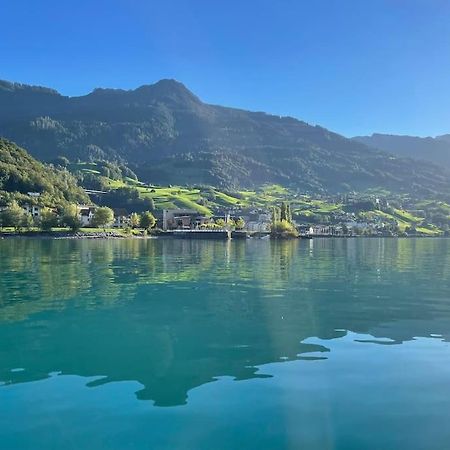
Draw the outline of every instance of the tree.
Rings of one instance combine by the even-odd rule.
[[[235,226],[237,230],[242,230],[245,226],[245,222],[242,217],[239,217],[235,222]]]
[[[109,178],[111,177],[111,173],[109,168],[104,166],[102,167],[101,167],[100,171],[102,176],[107,177],[105,178]]]
[[[106,226],[107,225],[112,223],[114,219],[114,214],[112,209],[108,207],[99,207],[95,209],[94,216],[92,220],[92,222],[93,226],[97,227],[101,227],[105,228]]]
[[[51,227],[56,227],[58,224],[58,220],[57,216],[51,209],[47,208],[43,208],[41,212],[40,222],[40,226],[41,230],[45,231],[49,231],[53,228]]]
[[[287,203],[286,206],[286,220],[290,223],[292,223],[292,215],[290,203]]]
[[[222,228],[214,222],[209,222],[207,223],[201,224],[200,227],[202,229],[216,230]]]
[[[280,210],[280,219],[278,220],[285,221],[286,221],[290,223],[292,222],[292,217],[291,213],[290,204],[286,202],[282,202]]]
[[[54,163],[56,165],[63,167],[68,167],[70,163],[70,162],[67,157],[63,156],[59,156],[55,158]]]
[[[20,222],[20,226],[27,229],[28,230],[35,225],[35,223],[31,214],[24,213],[26,214],[23,214],[21,219]]]
[[[142,213],[140,217],[140,227],[146,229],[146,230],[150,229],[154,227],[156,223],[156,220],[154,216],[150,211],[145,211],[147,212]]]
[[[131,228],[135,228],[139,227],[140,223],[140,218],[138,214],[136,213],[132,213],[130,217],[130,224]]]
[[[294,225],[286,220],[281,220],[276,222],[271,225],[271,233],[272,237],[281,238],[291,238],[298,237],[298,233]]]
[[[221,218],[220,218],[216,220],[216,225],[221,228],[224,228],[225,226],[225,220]]]
[[[83,186],[85,188],[89,189],[105,191],[109,189],[109,186],[105,179],[97,174],[88,172],[87,173],[81,172],[77,172],[77,177],[79,181]]]
[[[281,219],[280,208],[279,208],[275,206],[272,209],[272,215],[271,220],[272,224],[276,224],[275,223],[280,221]]]
[[[285,202],[282,202],[280,210],[280,220],[283,221],[287,221],[287,210],[286,208],[287,206]]]
[[[271,232],[272,237],[279,238],[284,238],[297,237],[298,233],[292,221],[292,217],[289,203],[285,202],[282,202],[281,207],[273,207],[272,213]]]
[[[61,221],[63,225],[69,227],[72,231],[76,231],[80,229],[81,227],[81,222],[78,215],[78,211],[76,205],[69,205],[64,209],[62,219]]]
[[[23,210],[15,200],[1,213],[1,223],[3,227],[13,227],[18,232],[23,224],[23,219],[25,215]]]
[[[149,208],[150,211],[155,211],[155,206],[154,199],[150,197],[146,198],[145,197],[144,202],[145,206]]]
[[[101,198],[102,205],[114,208],[126,209],[130,211],[134,211],[138,213],[146,211],[153,211],[155,208],[155,204],[152,198],[146,197],[141,199],[139,191],[138,189],[131,187],[121,187],[123,188],[113,189]]]

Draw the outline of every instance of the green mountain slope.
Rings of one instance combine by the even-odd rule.
[[[21,200],[27,200],[29,192],[36,192],[42,194],[37,201],[47,206],[58,206],[67,202],[85,202],[89,200],[82,190],[77,184],[73,176],[66,171],[58,170],[52,167],[45,165],[31,157],[27,152],[11,142],[4,139],[0,139],[0,203],[5,203],[14,199]]]
[[[382,187],[397,192],[412,192],[425,196],[449,192],[448,173],[432,164],[399,158],[378,150],[370,149],[362,143],[351,140],[318,126],[312,126],[296,119],[205,104],[180,83],[173,80],[162,80],[155,84],[128,91],[116,89],[97,89],[85,96],[69,98],[49,89],[4,82],[0,82],[0,134],[16,141],[27,148],[37,158],[49,161],[62,154],[72,160],[92,161],[100,159],[115,160],[127,164],[145,182],[187,184],[202,183],[225,187],[250,187],[268,183],[277,183],[307,192],[334,192]]]

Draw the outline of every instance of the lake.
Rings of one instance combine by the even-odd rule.
[[[127,240],[61,240],[13,239],[0,241],[0,449],[7,449],[312,449],[323,450],[450,449],[450,239],[322,239],[273,242],[259,239],[231,242],[169,239]]]

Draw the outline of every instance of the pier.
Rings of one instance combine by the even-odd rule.
[[[231,231],[223,229],[221,230],[172,230],[172,236],[177,238],[192,239],[209,239],[222,240],[226,240],[231,238]]]

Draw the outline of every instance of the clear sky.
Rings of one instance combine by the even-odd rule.
[[[348,136],[376,132],[422,135],[450,134],[450,0],[159,0],[0,0],[0,79],[50,86],[67,95],[83,95],[97,87],[133,88],[165,78],[177,78],[206,102],[293,116],[314,124],[319,124]]]

